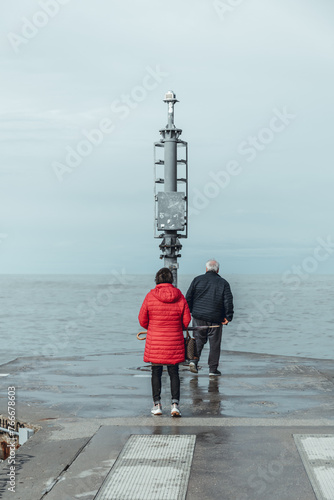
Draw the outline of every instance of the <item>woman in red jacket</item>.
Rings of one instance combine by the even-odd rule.
[[[140,310],[138,318],[141,326],[147,329],[144,357],[144,362],[152,362],[152,391],[154,406],[150,412],[154,415],[162,415],[161,396],[161,380],[163,365],[167,365],[170,378],[172,401],[171,416],[182,416],[179,409],[180,389],[180,382],[178,368],[178,363],[185,361],[185,354],[183,330],[188,327],[191,317],[188,305],[181,291],[172,285],[174,277],[168,268],[162,268],[157,273],[155,279],[156,287],[147,294]]]

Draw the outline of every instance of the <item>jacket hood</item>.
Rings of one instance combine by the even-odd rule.
[[[169,283],[164,283],[156,286],[155,289],[151,290],[152,294],[160,301],[166,303],[171,303],[176,302],[180,299],[181,295],[181,294],[180,290]]]

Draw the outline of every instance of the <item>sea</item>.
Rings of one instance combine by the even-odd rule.
[[[130,275],[121,270],[104,275],[0,275],[0,337],[1,341],[0,360],[1,365],[20,357],[48,356],[61,358],[108,353],[142,352],[144,343],[135,337],[142,329],[138,322],[138,313],[145,296],[154,285],[154,275]],[[230,284],[234,298],[234,320],[223,329],[222,349],[226,350],[323,359],[333,359],[334,335],[334,275],[320,275],[285,276],[277,275],[243,275],[234,274],[224,276]],[[178,287],[185,294],[194,276],[179,274]]]

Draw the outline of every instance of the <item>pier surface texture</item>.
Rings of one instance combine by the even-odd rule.
[[[108,354],[66,358],[18,358],[0,367],[2,392],[0,413],[5,416],[8,410],[6,395],[7,387],[15,385],[17,393],[16,418],[20,421],[40,426],[40,430],[16,451],[14,469],[10,470],[9,460],[0,463],[0,497],[4,500],[94,500],[182,500],[334,500],[334,361],[223,351],[220,366],[222,377],[210,377],[204,360],[198,374],[192,374],[187,366],[180,366],[182,418],[171,418],[168,374],[163,373],[162,416],[150,415],[151,404],[150,369],[142,363],[141,353]],[[15,492],[9,490],[10,478],[15,482]]]

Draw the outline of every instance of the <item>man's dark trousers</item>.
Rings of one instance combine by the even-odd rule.
[[[207,342],[209,340],[210,349],[208,361],[209,367],[209,372],[214,372],[218,367],[219,363],[221,346],[222,334],[222,324],[220,324],[219,328],[210,328],[210,326],[217,325],[216,323],[209,322],[195,318],[193,318],[192,323],[194,327],[199,326],[208,326],[208,329],[194,330],[194,337],[196,341],[196,345],[198,353],[198,357],[200,360],[201,353],[204,346]]]

